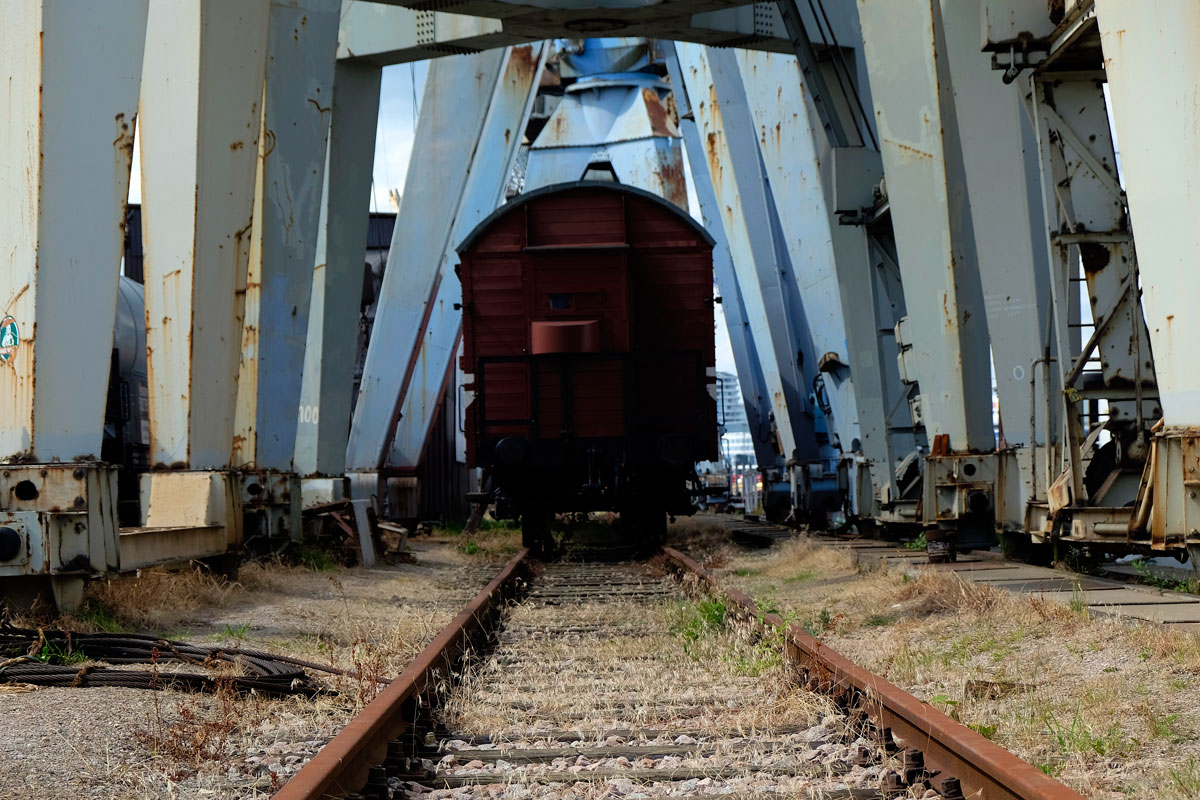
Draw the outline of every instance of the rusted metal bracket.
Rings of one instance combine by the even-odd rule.
[[[699,578],[708,588],[723,595],[732,609],[740,616],[786,632],[786,657],[801,674],[801,685],[810,685],[841,699],[846,707],[865,708],[879,730],[890,729],[907,750],[919,750],[923,758],[923,775],[936,776],[934,789],[956,779],[964,797],[981,800],[1082,800],[1082,796],[1006,750],[924,702],[853,663],[796,626],[786,623],[777,613],[763,614],[751,598],[737,589],[722,586],[715,576],[693,559],[672,547],[662,548],[674,566]],[[906,765],[915,758],[906,754]]]

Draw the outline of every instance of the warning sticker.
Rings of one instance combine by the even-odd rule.
[[[10,315],[5,315],[0,321],[0,363],[7,362],[12,359],[19,344],[19,330],[16,320]]]

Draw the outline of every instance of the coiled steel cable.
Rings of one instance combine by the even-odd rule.
[[[201,646],[142,634],[115,634],[25,629],[3,623],[0,628],[0,665],[0,683],[23,683],[41,686],[81,687],[86,686],[112,686],[145,689],[178,688],[205,691],[228,687],[236,691],[278,695],[301,694],[312,695],[329,690],[305,670],[347,676],[355,674],[333,667],[266,652],[239,648]],[[175,663],[204,667],[208,672],[160,670],[157,665]],[[132,664],[151,664],[150,670],[133,670],[113,668]],[[69,663],[50,663],[53,659]]]

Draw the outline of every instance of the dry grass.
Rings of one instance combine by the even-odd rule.
[[[189,570],[146,570],[137,578],[129,577],[91,584],[82,613],[57,623],[75,630],[132,630],[210,645],[230,645],[284,654],[349,670],[356,674],[321,676],[330,692],[315,698],[235,696],[231,693],[129,692],[121,698],[121,718],[98,730],[89,721],[97,715],[76,714],[90,736],[81,736],[61,720],[63,703],[73,711],[87,708],[97,690],[80,689],[67,700],[44,691],[14,696],[28,698],[26,714],[40,720],[58,720],[51,735],[21,739],[26,773],[0,779],[0,796],[27,796],[9,788],[41,769],[51,785],[65,768],[85,787],[79,797],[267,797],[287,776],[287,769],[268,769],[270,763],[310,756],[383,688],[384,681],[399,673],[494,571],[488,559],[468,556],[446,545],[422,539],[413,544],[421,563],[371,568],[310,569],[280,564],[243,564],[236,583]],[[53,745],[60,734],[78,748],[73,754]],[[247,763],[251,753],[261,753],[262,763]]]
[[[726,527],[702,515],[690,517],[681,517],[668,527],[666,541],[668,545],[683,549],[710,569],[724,565],[728,559],[729,533]]]
[[[246,589],[242,583],[229,581],[202,568],[186,568],[178,569],[156,568],[141,571],[137,577],[120,577],[92,582],[86,587],[84,604],[80,613],[62,618],[59,623],[63,628],[86,631],[110,631],[115,626],[131,630],[164,630],[173,628],[189,617],[202,610],[225,607],[234,599],[245,595]],[[262,568],[246,568],[251,575]]]
[[[519,526],[509,521],[496,521],[486,517],[478,530],[472,533],[465,532],[460,528],[435,529],[433,535],[450,543],[453,548],[453,558],[456,563],[467,563],[481,561],[507,561],[521,549],[521,532]]]
[[[1192,697],[1200,671],[1200,638],[1192,632],[1089,614],[1082,604],[1067,605],[969,583],[947,572],[858,571],[849,553],[803,537],[765,553],[732,552],[721,577],[810,630],[846,656],[940,708],[1090,797],[1200,797],[1200,712]]]

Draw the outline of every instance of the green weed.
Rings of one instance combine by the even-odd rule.
[[[785,579],[784,583],[792,584],[810,580],[817,576],[815,570],[803,570],[795,576]]]
[[[88,600],[76,615],[80,620],[94,627],[100,632],[109,633],[118,633],[123,631],[123,627],[113,612],[106,606],[94,600]]]
[[[752,568],[739,568],[734,571],[735,576],[742,577],[746,577],[755,576],[761,574],[761,570]]]
[[[814,637],[818,637],[822,635],[831,627],[833,620],[833,616],[828,609],[822,609],[816,618],[805,621],[802,626],[804,630]]]
[[[69,665],[82,663],[88,661],[86,654],[77,650],[69,650],[58,644],[43,642],[42,646],[38,653],[33,656],[36,660],[47,664],[62,665]]]
[[[775,637],[768,637],[768,639],[755,642],[747,652],[733,656],[728,659],[733,665],[734,669],[737,674],[749,677],[759,677],[782,664],[782,647]]]
[[[337,569],[340,565],[336,557],[327,550],[311,544],[300,544],[296,555],[298,562],[305,568],[315,572],[331,571]]]
[[[674,627],[674,633],[684,639],[684,652],[694,658],[698,658],[695,646],[702,638],[722,632],[726,625],[727,607],[723,600],[712,598],[702,598],[697,602],[680,606],[680,619]]]
[[[244,623],[237,626],[231,626],[227,624],[224,627],[223,634],[227,637],[239,640],[244,639],[250,627],[250,623]]]
[[[1137,572],[1142,583],[1170,591],[1189,593],[1200,593],[1200,581],[1195,578],[1181,580],[1154,574],[1151,569],[1148,561],[1144,558],[1140,558],[1130,563]]]
[[[1159,717],[1155,715],[1147,708],[1146,716],[1151,736],[1155,738],[1168,738],[1173,742],[1181,741],[1183,737],[1178,725],[1180,716],[1177,712],[1163,717]]]
[[[1072,594],[1069,605],[1072,613],[1086,617],[1088,614],[1088,607],[1082,590],[1080,584],[1074,583],[1072,590]]]
[[[1124,739],[1118,726],[1113,724],[1104,733],[1097,733],[1083,720],[1078,709],[1069,723],[1064,724],[1051,712],[1046,712],[1043,716],[1043,722],[1060,752],[1066,755],[1092,753],[1105,757],[1116,755],[1127,749],[1127,743]]]
[[[1171,786],[1179,791],[1179,796],[1189,798],[1200,797],[1200,764],[1195,757],[1190,757],[1184,765],[1169,771]]]
[[[988,725],[980,723],[976,723],[966,726],[990,740],[994,738],[998,729],[998,725]]]
[[[895,620],[893,616],[875,614],[870,616],[866,619],[864,624],[869,627],[883,627],[889,625]]]
[[[906,547],[911,550],[927,550],[927,541],[925,533],[921,532],[914,540],[905,543]]]

